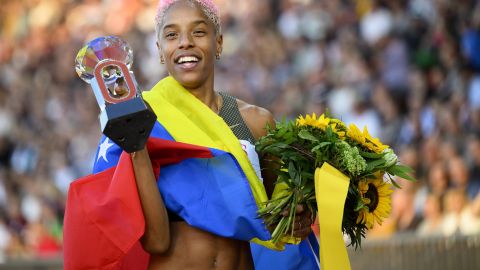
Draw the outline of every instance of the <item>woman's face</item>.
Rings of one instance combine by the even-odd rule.
[[[160,54],[164,59],[168,72],[172,76],[187,89],[197,89],[210,83],[213,88],[213,82],[214,66],[216,55],[221,52],[222,44],[222,36],[216,34],[214,25],[203,13],[201,9],[195,4],[190,3],[186,1],[179,1],[170,7],[165,15],[164,23],[159,33],[159,41],[158,45]]]

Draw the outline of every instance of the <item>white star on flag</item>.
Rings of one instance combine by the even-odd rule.
[[[111,143],[110,142],[108,137],[106,137],[106,138],[102,143],[100,146],[99,152],[98,153],[97,162],[101,157],[106,162],[108,162],[108,160],[106,156],[107,153],[109,148],[115,144]]]

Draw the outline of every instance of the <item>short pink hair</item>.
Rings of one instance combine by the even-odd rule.
[[[198,4],[205,15],[214,25],[216,30],[217,34],[221,33],[220,19],[219,10],[216,4],[211,0],[185,0],[191,3]],[[163,24],[165,15],[168,10],[172,5],[181,0],[161,0],[159,1],[155,19],[157,35],[158,37]]]

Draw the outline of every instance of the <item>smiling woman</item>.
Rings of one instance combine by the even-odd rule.
[[[181,217],[167,209],[168,224],[160,221],[166,220],[162,210],[163,204],[157,190],[151,187],[156,183],[151,175],[145,174],[148,169],[148,155],[139,155],[142,159],[133,158],[142,205],[146,220],[146,229],[143,239],[143,247],[151,253],[150,269],[253,269],[253,263],[248,242],[221,237],[191,226],[185,222]],[[215,60],[221,52],[223,39],[220,31],[218,19],[218,12],[210,1],[161,1],[157,18],[157,45],[162,63],[166,65],[169,74],[186,89],[215,112],[219,113],[221,97],[214,90],[214,66]],[[153,200],[146,199],[150,197],[157,198]]]
[[[219,93],[214,90],[214,66],[222,51],[223,40],[217,7],[209,0],[184,0],[168,1],[160,1],[156,19],[157,43],[161,63],[165,65],[171,78],[160,81],[159,86],[167,81],[179,84],[188,93],[173,91],[162,92],[161,87],[156,87],[143,96],[148,102],[155,96],[162,96],[171,101],[178,110],[190,110],[186,104],[191,95],[203,103],[195,105],[206,111],[211,119],[201,119],[207,128],[212,129],[211,122],[225,130],[235,139],[229,142],[234,143],[242,155],[246,152],[253,166],[247,165],[252,170],[254,183],[250,182],[251,193],[260,192],[271,194],[274,179],[268,169],[260,171],[260,164],[253,143],[266,134],[266,126],[275,124],[271,113],[264,109],[244,102],[224,93]],[[149,269],[254,269],[249,243],[243,239],[221,236],[189,224],[184,210],[170,209],[171,201],[176,199],[167,194],[160,194],[152,169],[149,153],[144,149],[132,155],[136,182],[145,220],[145,231],[141,240],[143,247],[150,255]],[[302,225],[294,232],[296,236],[304,238],[310,233],[311,218],[307,212],[299,209],[297,215],[297,223]],[[246,198],[235,197],[236,189],[221,196],[232,196],[231,200],[243,202],[240,208],[249,208],[251,195]],[[245,230],[245,222],[240,221],[233,226],[236,231]],[[230,210],[221,209],[221,203],[216,203],[220,212],[228,216]],[[254,209],[252,219],[259,222]],[[260,191],[256,190],[255,185],[261,185]],[[264,187],[258,181],[263,178]],[[159,178],[158,186],[162,191],[161,184]],[[222,185],[226,185],[227,181],[223,179]],[[262,229],[266,231],[265,225],[261,224]],[[219,142],[220,138],[210,138]],[[161,114],[157,114],[161,123]],[[194,202],[200,204],[206,202]]]

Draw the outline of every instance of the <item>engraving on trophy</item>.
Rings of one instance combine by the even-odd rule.
[[[141,94],[137,86],[133,72],[129,70],[133,61],[133,52],[127,43],[118,37],[112,36],[101,37],[91,41],[80,50],[75,60],[75,68],[80,78],[90,84],[91,86],[101,111],[99,116],[101,129],[103,133],[127,152],[132,152],[137,151],[143,148],[154,125],[156,120],[156,116],[142,99]]]

